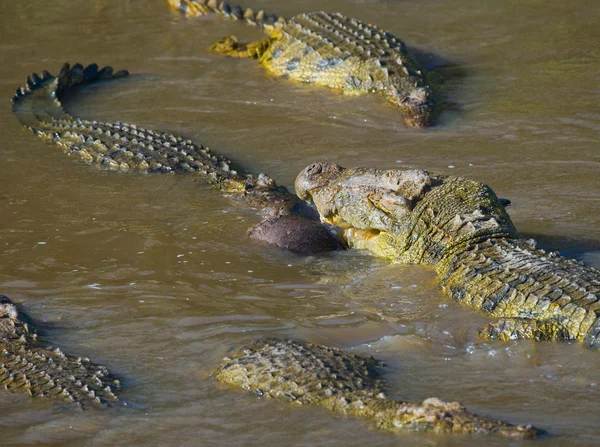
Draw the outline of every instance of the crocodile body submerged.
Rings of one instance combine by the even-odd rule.
[[[212,47],[214,51],[235,57],[254,57],[272,74],[302,82],[329,87],[348,95],[362,95],[373,92],[381,94],[402,112],[406,125],[419,128],[430,125],[435,111],[435,99],[424,71],[407,51],[406,46],[400,39],[375,26],[335,13],[318,12],[298,15],[288,19],[238,7],[230,7],[226,1],[219,4],[214,0],[168,0],[171,7],[190,17],[216,14],[245,23],[258,26],[268,34],[267,38],[247,44],[240,44],[234,36],[223,39]]]
[[[32,396],[45,396],[58,401],[68,403],[73,402],[84,407],[117,403],[118,399],[112,390],[119,390],[119,381],[113,378],[105,367],[93,364],[89,359],[64,354],[59,348],[53,349],[38,342],[37,334],[27,319],[6,296],[0,294],[0,385],[9,390],[17,392],[24,392]]]
[[[95,81],[126,76],[126,71],[114,73],[109,66],[99,70],[95,64],[85,68],[78,64],[72,67],[66,64],[56,78],[47,72],[29,77],[25,87],[18,89],[13,99],[13,110],[22,123],[39,136],[60,146],[70,155],[75,155],[84,161],[114,170],[173,173],[192,172],[207,180],[221,191],[261,210],[268,218],[249,232],[259,239],[303,252],[315,252],[317,247],[338,248],[337,243],[318,221],[314,221],[305,203],[262,174],[256,178],[232,170],[228,159],[211,153],[208,149],[173,135],[142,129],[133,125],[82,120],[70,116],[62,109],[60,98],[70,87]],[[291,341],[268,340],[257,342],[241,350],[217,369],[215,375],[221,382],[254,391],[265,396],[290,400],[300,404],[313,403],[339,413],[368,420],[387,431],[427,431],[437,433],[495,433],[510,437],[531,438],[543,433],[532,426],[519,426],[475,415],[456,402],[445,402],[433,397],[419,403],[401,402],[385,398],[379,381],[374,376],[375,360],[323,346]],[[5,357],[0,366],[0,383],[11,390],[85,404],[119,402],[112,390],[119,385],[105,368],[96,366],[88,360],[65,355],[61,351],[37,346],[35,335],[11,302],[5,296],[0,308],[0,343]]]
[[[386,398],[381,381],[377,379],[377,363],[373,358],[360,356],[329,347],[286,340],[268,340],[257,342],[241,350],[222,364],[215,374],[220,381],[271,398],[287,400],[299,405],[311,404],[326,408],[334,412],[367,420],[373,423],[380,429],[388,431],[418,431],[445,434],[465,434],[469,433],[486,434],[494,433],[513,438],[533,438],[543,433],[532,426],[517,426],[473,414],[458,402],[445,402],[436,398],[429,398],[420,403],[404,402]]]
[[[600,271],[574,260],[565,259],[557,254],[535,248],[534,242],[519,237],[502,203],[487,185],[463,178],[440,175],[425,171],[407,170],[346,169],[333,163],[315,163],[304,169],[295,181],[298,196],[315,204],[323,220],[342,228],[342,233],[350,247],[367,249],[377,255],[399,263],[432,265],[438,274],[442,288],[458,302],[480,309],[498,320],[481,329],[482,335],[503,340],[526,338],[540,340],[573,340],[594,348],[600,348]]]

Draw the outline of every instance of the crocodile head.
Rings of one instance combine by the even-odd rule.
[[[414,87],[399,94],[399,90],[393,89],[387,92],[388,100],[393,104],[398,107],[404,116],[404,120],[407,125],[414,128],[422,128],[430,126],[433,118],[435,103],[431,90],[427,87]]]
[[[405,263],[417,263],[436,264],[443,256],[489,238],[500,237],[517,237],[514,227],[501,202],[487,185],[463,178],[444,176],[421,170],[381,170],[362,168],[347,169],[333,163],[314,163],[305,168],[298,176],[295,183],[296,193],[303,200],[314,203],[323,221],[341,228],[343,237],[350,247],[368,249],[379,256]]]

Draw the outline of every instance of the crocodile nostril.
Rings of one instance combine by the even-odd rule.
[[[315,175],[321,173],[323,169],[322,165],[319,163],[314,163],[316,164],[311,164],[311,165],[307,167],[306,171],[308,175]]]

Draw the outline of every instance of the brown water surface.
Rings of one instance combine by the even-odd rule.
[[[65,104],[73,114],[90,119],[119,120],[184,135],[229,156],[252,171],[263,171],[289,187],[299,170],[315,160],[331,160],[345,166],[421,168],[483,180],[514,203],[510,212],[520,232],[537,238],[543,247],[556,248],[600,268],[600,5],[593,1],[550,2],[537,0],[315,1],[248,0],[247,6],[288,15],[322,9],[341,12],[382,26],[425,54],[436,64],[444,60],[446,110],[435,128],[419,131],[404,127],[396,112],[379,98],[345,98],[330,91],[271,78],[253,61],[222,58],[206,50],[212,42],[232,32],[244,39],[261,37],[259,30],[215,18],[185,20],[171,14],[163,0],[2,2],[0,25],[0,149],[0,289],[37,320],[46,339],[68,352],[87,356],[107,366],[123,380],[126,408],[84,412],[20,395],[0,392],[0,424],[3,444],[168,445],[304,446],[481,445],[482,438],[408,434],[397,437],[314,408],[296,408],[281,402],[267,401],[219,386],[209,375],[230,348],[264,336],[293,337],[355,350],[384,360],[392,397],[419,400],[432,396],[461,402],[481,414],[539,426],[550,432],[543,445],[600,445],[600,355],[578,345],[525,342],[487,343],[477,337],[477,329],[487,320],[478,312],[456,305],[438,290],[433,272],[421,267],[392,266],[354,251],[305,258],[249,241],[244,232],[259,219],[254,212],[230,202],[189,176],[114,174],[77,163],[25,131],[11,114],[8,99],[29,73],[46,69],[56,72],[64,61],[109,64],[136,74],[129,79],[85,88]],[[487,445],[507,445],[504,439],[488,438]]]

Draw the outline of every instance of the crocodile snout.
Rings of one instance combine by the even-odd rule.
[[[297,177],[295,183],[295,189],[296,193],[300,199],[305,200],[311,199],[313,191],[317,188],[321,188],[325,186],[342,171],[346,169],[336,164],[329,162],[316,162],[318,163],[313,163],[303,169]]]

